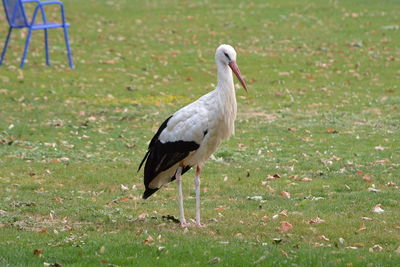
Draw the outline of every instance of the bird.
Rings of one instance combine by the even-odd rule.
[[[217,85],[214,90],[202,96],[195,101],[181,108],[163,122],[151,140],[146,153],[138,168],[138,172],[144,163],[144,182],[145,190],[142,197],[145,200],[165,185],[175,180],[177,181],[179,210],[180,215],[179,220],[181,226],[186,227],[190,224],[185,219],[183,203],[182,182],[182,175],[192,168],[196,167],[194,180],[196,196],[196,210],[195,225],[202,226],[200,215],[200,175],[204,164],[217,149],[221,142],[229,138],[234,132],[234,124],[237,113],[237,104],[232,72],[236,75],[243,88],[247,92],[248,88],[236,62],[237,54],[233,47],[223,43],[216,49],[215,60],[217,67]]]

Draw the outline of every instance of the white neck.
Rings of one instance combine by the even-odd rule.
[[[234,93],[234,86],[232,72],[228,65],[224,65],[219,63],[217,63],[218,71],[218,78],[217,89],[222,90],[220,89],[231,91]]]
[[[218,98],[220,112],[223,128],[223,139],[227,138],[234,133],[234,122],[236,118],[237,108],[235,89],[234,87],[232,71],[229,66],[217,63],[218,71],[218,79],[216,91]]]

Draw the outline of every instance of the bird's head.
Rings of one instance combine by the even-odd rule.
[[[247,86],[241,74],[236,62],[236,58],[237,54],[235,50],[232,46],[224,44],[223,44],[218,47],[216,51],[215,58],[217,65],[228,66],[229,66],[236,76],[247,93]]]

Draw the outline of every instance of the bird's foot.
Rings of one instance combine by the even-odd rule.
[[[196,227],[201,228],[205,228],[206,226],[205,225],[200,223],[201,222],[197,223],[196,221],[195,225]]]
[[[185,221],[181,221],[180,224],[181,227],[186,228],[190,226],[190,223],[189,223]]]

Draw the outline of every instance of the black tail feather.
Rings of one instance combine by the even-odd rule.
[[[157,191],[160,189],[158,188],[154,189],[148,188],[146,188],[145,192],[144,192],[142,197],[143,199],[147,199],[149,197]]]
[[[148,150],[140,164],[137,171],[138,173],[141,168],[143,164],[149,155],[150,151],[151,150]]]

